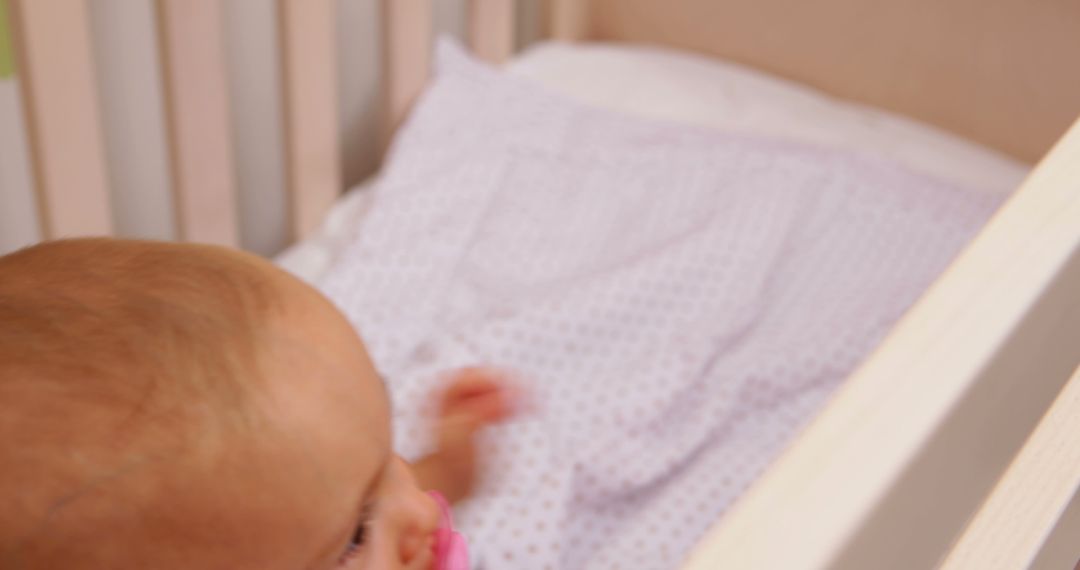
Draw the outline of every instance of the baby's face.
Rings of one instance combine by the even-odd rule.
[[[31,366],[18,362],[5,368],[5,393],[26,399],[25,409],[8,406],[0,408],[0,433],[8,444],[0,457],[0,568],[279,570],[425,569],[431,567],[431,540],[439,516],[435,503],[417,487],[409,468],[392,453],[388,397],[356,333],[332,305],[311,288],[266,264],[238,254],[189,248],[182,252],[163,251],[156,260],[171,268],[169,254],[225,256],[260,272],[237,283],[265,275],[276,303],[267,303],[266,323],[255,333],[255,368],[243,342],[187,353],[182,346],[199,327],[169,329],[166,314],[145,362],[123,371],[124,361],[116,358],[117,382],[152,377],[155,354],[166,364],[179,352],[195,370],[207,369],[188,389],[154,390],[150,379],[134,410],[125,390],[72,381],[61,398],[50,398],[60,381],[36,382]],[[241,390],[225,385],[217,398],[191,395],[217,393],[198,383],[242,369]],[[166,246],[132,246],[102,242],[93,247],[150,255]],[[237,359],[233,368],[200,362],[208,349]],[[113,356],[127,354],[137,340],[120,337]],[[243,322],[221,339],[236,337],[251,326]],[[80,379],[83,367],[57,368]],[[131,318],[152,318],[146,309]],[[87,299],[109,298],[107,290]]]
[[[216,491],[204,497],[207,501],[230,506],[222,514],[221,543],[232,547],[227,559],[197,564],[202,568],[303,569],[322,570],[368,568],[429,568],[431,564],[431,539],[439,517],[434,502],[418,488],[409,468],[392,453],[388,396],[357,335],[341,315],[319,295],[296,282],[282,285],[289,298],[286,315],[268,331],[265,363],[268,379],[265,411],[272,427],[252,434],[238,448],[235,460]]]

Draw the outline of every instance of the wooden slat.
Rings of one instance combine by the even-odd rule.
[[[478,58],[493,63],[500,64],[508,60],[513,53],[515,20],[514,19],[514,0],[469,0],[469,40],[471,49]]]
[[[585,39],[588,34],[589,23],[588,19],[589,13],[589,0],[543,0],[545,8],[544,34],[550,38],[559,41],[579,41]]]
[[[109,234],[112,228],[97,91],[91,59],[87,6],[84,0],[11,0],[12,16],[21,87],[26,114],[35,180],[44,233],[47,238]]]
[[[432,0],[382,0],[383,26],[383,79],[382,83],[384,108],[380,130],[381,146],[385,149],[394,131],[404,119],[415,100],[422,91],[430,73],[432,22]]]
[[[282,34],[286,154],[288,190],[291,198],[291,216],[293,237],[298,239],[306,236],[317,227],[342,190],[337,115],[335,36],[335,0],[280,0],[280,23]]]
[[[1046,540],[1053,532],[1066,508],[1080,489],[1080,369],[1079,367],[1034,431],[942,565],[940,570],[963,570],[974,568],[983,570],[1027,568],[1037,559]],[[1075,536],[1073,556],[1059,562],[1072,564],[1080,560],[1080,536]]]
[[[1080,131],[1078,122],[935,284],[788,449],[694,550],[685,568],[929,568],[941,560],[1059,390],[1080,356],[1080,204]]]
[[[222,0],[159,0],[158,4],[168,119],[170,130],[172,174],[179,237],[183,240],[234,246],[238,243],[238,222],[234,176],[234,167],[222,32]]]

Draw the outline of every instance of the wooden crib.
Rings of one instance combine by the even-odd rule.
[[[1080,123],[1065,132],[1080,109],[1080,4],[1061,0],[1044,2],[947,0],[786,2],[779,0],[552,0],[543,4],[544,30],[553,38],[663,44],[748,64],[819,88],[831,94],[909,115],[1038,165],[1021,187],[785,452],[692,552],[684,568],[964,568],[1071,568],[1080,554],[1080,347]],[[91,65],[86,0],[9,0],[41,238],[113,233],[97,87]],[[239,243],[221,34],[223,0],[157,0],[169,156],[178,239],[234,245]],[[334,0],[279,0],[281,90],[291,234],[296,241],[309,234],[342,191],[334,64]],[[382,0],[382,138],[387,140],[421,90],[429,72],[433,6],[431,0]],[[472,50],[489,61],[504,61],[513,52],[515,1],[471,0],[467,32]]]

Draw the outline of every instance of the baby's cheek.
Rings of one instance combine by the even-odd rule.
[[[335,570],[358,570],[370,568],[369,563],[365,561],[366,556],[359,552],[358,554],[350,556],[338,564],[335,568]]]
[[[387,525],[375,525],[372,539],[365,550],[361,563],[355,567],[365,570],[395,570],[401,567],[403,558],[401,552],[400,537],[394,533],[392,528]]]

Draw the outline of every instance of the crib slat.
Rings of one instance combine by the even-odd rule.
[[[286,172],[291,203],[291,230],[295,239],[303,238],[316,228],[341,191],[341,172],[337,126],[337,94],[335,43],[335,0],[280,0],[280,24],[282,31],[283,95],[285,114]]]
[[[940,570],[1029,568],[1038,557],[1043,546],[1066,511],[1066,507],[1080,488],[1080,368],[1078,368],[995,488],[942,565]],[[1064,568],[1080,559],[1080,545],[1075,545],[1071,556],[1043,565],[1049,568]]]
[[[42,226],[46,238],[108,234],[112,231],[101,122],[98,112],[98,95],[90,54],[89,22],[86,2],[78,0],[10,0],[21,88],[26,116]]]
[[[238,240],[234,161],[230,132],[230,121],[222,31],[223,27],[221,0],[158,0],[158,10],[171,146],[171,161],[179,238],[183,240],[235,246]]]
[[[579,41],[586,37],[589,26],[588,15],[589,2],[578,0],[544,0],[545,13],[544,32],[551,38],[558,41]]]
[[[384,77],[382,83],[384,108],[381,117],[380,137],[381,147],[385,149],[394,131],[404,119],[416,98],[421,93],[430,73],[431,40],[433,21],[432,0],[382,0],[383,28],[384,35],[382,48]]]
[[[469,40],[471,49],[479,58],[492,63],[502,63],[508,60],[513,52],[514,30],[514,0],[471,0],[469,4]]]

